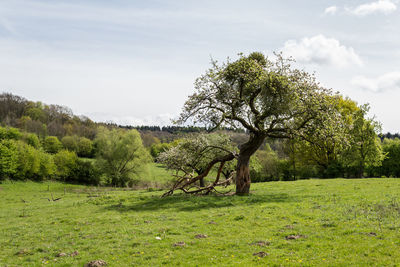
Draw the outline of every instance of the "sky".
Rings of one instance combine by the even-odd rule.
[[[266,1],[204,0],[200,1],[156,0],[139,1],[129,0],[0,0],[0,92],[10,92],[34,101],[69,106],[77,115],[85,115],[96,121],[112,121],[119,124],[132,125],[171,125],[171,119],[177,117],[187,97],[193,93],[195,80],[209,68],[211,59],[223,61],[228,57],[235,59],[238,53],[263,52],[268,55],[282,51],[285,55],[295,57],[297,66],[315,74],[322,85],[354,100],[361,104],[370,103],[370,116],[381,122],[384,132],[400,132],[400,122],[400,0],[364,0],[340,1],[316,0],[298,1],[294,0]]]

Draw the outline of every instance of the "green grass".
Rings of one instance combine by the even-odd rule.
[[[194,197],[179,195],[161,199],[162,191],[137,191],[101,189],[55,183],[7,182],[0,185],[0,266],[80,266],[92,260],[103,259],[111,266],[157,266],[162,265],[201,266],[392,266],[400,262],[400,179],[367,179],[353,180],[335,179],[331,180],[308,180],[292,182],[275,182],[252,185],[252,194],[246,197],[230,196]],[[270,245],[263,246],[253,245],[260,240]],[[298,239],[286,240],[289,235],[300,235]],[[62,197],[57,201],[49,201],[44,198],[51,198],[51,192],[54,198]],[[269,253],[264,257],[253,256],[258,252]],[[186,242],[184,247],[174,246],[176,242]],[[205,234],[206,238],[196,239],[196,234]],[[65,257],[56,257],[60,252],[67,253]],[[79,253],[75,256],[68,256],[75,251]]]
[[[163,165],[155,163],[148,163],[144,168],[137,178],[138,181],[137,186],[140,188],[163,188],[165,189],[174,179],[173,175],[172,177],[172,172],[167,170]]]

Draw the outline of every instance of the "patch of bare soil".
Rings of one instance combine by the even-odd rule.
[[[94,267],[107,266],[107,263],[103,260],[96,260],[89,262],[84,265],[84,267]]]
[[[180,242],[178,242],[173,245],[175,247],[182,247],[186,246],[186,243],[182,241]]]
[[[269,254],[265,252],[261,251],[259,252],[253,253],[253,256],[262,257],[268,256]]]
[[[285,237],[287,238],[285,239],[290,240],[295,240],[301,238],[305,238],[305,236],[303,235],[290,235]]]
[[[24,249],[26,248],[19,250],[15,255],[21,256],[28,255],[32,255],[33,253],[28,249]]]

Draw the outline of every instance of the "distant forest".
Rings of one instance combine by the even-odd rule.
[[[170,140],[172,135],[187,133],[194,133],[205,132],[208,130],[204,127],[188,126],[143,126],[119,125],[111,122],[95,122],[83,115],[75,115],[69,107],[53,104],[46,104],[39,101],[37,102],[31,101],[19,96],[8,93],[2,93],[0,96],[0,125],[14,127],[28,132],[37,134],[39,137],[50,136],[56,136],[61,139],[63,137],[69,135],[75,135],[85,137],[93,140],[96,135],[96,128],[99,126],[104,126],[112,128],[135,129],[141,132],[160,132],[165,134],[156,134]],[[240,133],[245,133],[243,129],[220,128],[220,130],[230,131]]]

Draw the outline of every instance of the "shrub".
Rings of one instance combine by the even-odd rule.
[[[37,135],[32,133],[25,133],[23,138],[25,142],[29,145],[30,145],[36,149],[40,148],[40,141]]]
[[[12,139],[16,140],[21,139],[22,135],[20,131],[18,129],[10,127],[5,128],[1,127],[0,128],[0,140],[5,139]]]
[[[98,185],[100,182],[100,174],[98,170],[96,169],[91,161],[87,161],[79,159],[78,159],[76,163],[76,165],[72,172],[72,174],[70,178],[69,176],[69,181],[86,184],[94,185]]]
[[[39,172],[40,166],[40,162],[39,151],[32,146],[25,143],[21,141],[16,142],[17,148],[17,152],[18,156],[17,163],[18,167],[15,176],[16,179],[33,179]]]
[[[81,137],[78,142],[77,147],[77,154],[81,157],[92,157],[93,155],[93,143],[90,139],[83,137]]]
[[[78,158],[75,152],[70,151],[66,150],[62,150],[55,154],[54,157],[54,162],[56,167],[56,171],[55,173],[57,177],[58,178],[65,181],[67,180],[71,180],[72,175],[74,170],[75,170],[77,164]]]
[[[56,167],[53,158],[53,156],[42,151],[39,151],[40,165],[40,167],[37,176],[37,180],[41,180],[52,177],[56,172]]]
[[[76,136],[64,136],[61,140],[63,147],[68,150],[71,151],[77,152],[78,150],[78,137]]]
[[[12,178],[15,173],[17,172],[18,164],[17,146],[15,141],[13,140],[9,140],[5,139],[7,140],[1,140],[0,143],[0,179]]]
[[[58,152],[62,149],[62,144],[56,136],[49,136],[45,138],[43,143],[43,147],[46,152],[54,154]]]

